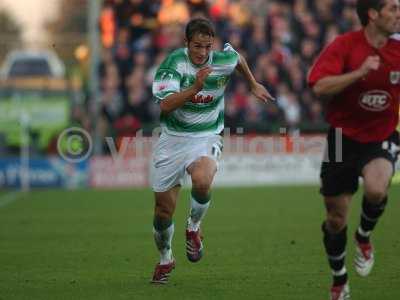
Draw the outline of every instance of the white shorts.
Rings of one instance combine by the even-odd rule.
[[[219,135],[214,135],[206,137],[185,137],[169,135],[165,133],[162,133],[159,140],[156,144],[153,150],[153,155],[151,165],[151,177],[152,187],[154,192],[164,192],[178,185],[182,185],[186,175],[186,171],[189,165],[201,157],[209,157],[215,160],[218,169],[218,162],[222,153],[222,137]]]

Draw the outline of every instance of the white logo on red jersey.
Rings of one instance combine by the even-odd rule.
[[[396,83],[397,85],[400,81],[400,71],[391,71],[390,74],[390,82],[395,85]]]
[[[379,90],[372,90],[365,93],[360,96],[359,101],[360,106],[366,110],[371,111],[377,112],[382,111],[386,109],[390,106],[390,103],[391,95],[385,91]]]

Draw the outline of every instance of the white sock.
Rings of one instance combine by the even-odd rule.
[[[199,230],[201,221],[205,215],[207,211],[210,204],[210,200],[205,204],[201,204],[196,201],[192,196],[191,198],[191,203],[190,216],[188,219],[188,230],[191,231],[197,231]]]
[[[174,232],[174,223],[172,223],[168,228],[162,231],[157,231],[157,230],[153,228],[154,239],[157,247],[160,253],[160,263],[161,265],[170,263],[173,259],[172,250],[172,239]]]

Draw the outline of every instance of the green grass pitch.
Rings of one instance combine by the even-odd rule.
[[[324,215],[324,208],[317,187],[302,187],[286,186],[280,187],[239,188],[214,189],[212,204],[202,227],[205,235],[205,255],[201,262],[193,264],[187,261],[185,253],[184,230],[189,201],[189,190],[182,191],[175,217],[175,233],[173,249],[178,264],[166,286],[154,286],[149,283],[158,255],[153,242],[152,231],[153,198],[150,190],[95,191],[85,190],[74,191],[44,190],[32,192],[0,208],[0,300],[25,299],[29,300],[64,299],[180,299],[298,299],[317,300],[328,299],[328,291],[330,284],[330,273],[322,246],[320,226]],[[354,198],[349,226],[348,256],[346,262],[349,271],[352,299],[373,300],[387,300],[400,299],[400,186],[392,186],[388,208],[373,235],[373,239],[376,249],[376,266],[368,278],[357,277],[352,266],[354,247],[352,236],[358,223],[360,207],[360,193]],[[0,196],[0,202],[4,195],[4,191]]]

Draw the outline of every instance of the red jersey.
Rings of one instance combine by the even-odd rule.
[[[368,56],[378,55],[380,59],[379,69],[370,71],[365,77],[355,82],[336,95],[328,102],[327,107],[326,119],[330,125],[336,128],[342,128],[343,134],[361,143],[382,141],[387,138],[395,129],[398,124],[400,93],[400,41],[391,37],[382,48],[376,49],[368,43],[363,30],[345,33],[339,36],[323,50],[311,69],[308,78],[308,82],[311,87],[319,80],[327,76],[338,75],[348,73],[357,69],[361,66]]]

